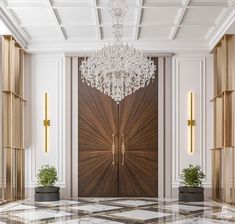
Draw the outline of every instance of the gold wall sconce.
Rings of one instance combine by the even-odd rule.
[[[50,125],[50,120],[48,120],[48,94],[46,93],[44,93],[44,102],[45,104],[44,109],[45,109],[44,113],[45,119],[43,120],[44,132],[44,145],[45,143],[44,148],[46,154],[48,151],[48,129]]]
[[[195,124],[194,113],[194,95],[192,91],[190,91],[188,95],[189,101],[189,117],[188,121],[189,133],[189,153],[192,154],[193,154],[194,150],[194,128]]]

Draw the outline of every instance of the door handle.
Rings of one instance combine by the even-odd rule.
[[[125,150],[126,152],[125,146],[125,142],[124,135],[122,132],[122,144],[121,148],[122,156],[122,167],[125,163]]]
[[[111,149],[112,153],[112,165],[115,165],[115,138],[114,140],[115,135],[113,133],[112,136],[112,142],[113,140]]]

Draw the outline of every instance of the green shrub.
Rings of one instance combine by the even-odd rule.
[[[189,165],[189,167],[184,169],[183,170],[180,176],[180,183],[182,186],[193,187],[202,187],[202,183],[205,178],[205,174],[202,171],[200,167],[201,166],[197,166]]]
[[[45,165],[43,166],[42,166],[37,175],[37,181],[39,186],[47,187],[52,186],[54,186],[57,181],[58,181],[58,177],[56,168],[53,166]]]

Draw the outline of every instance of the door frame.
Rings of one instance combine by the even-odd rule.
[[[172,67],[172,54],[151,54],[152,57],[158,57],[158,198],[165,198],[163,197],[172,198],[172,182],[171,184],[172,176],[172,151],[171,147],[172,139]],[[68,99],[67,104],[66,122],[67,138],[67,148],[66,169],[66,173],[68,177],[67,186],[67,196],[77,198],[78,194],[78,126],[73,124],[78,124],[78,62],[77,57],[84,57],[84,54],[66,54],[66,60],[65,72],[66,74],[66,99]]]

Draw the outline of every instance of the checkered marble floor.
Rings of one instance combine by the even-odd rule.
[[[212,201],[208,201],[200,203],[180,203],[175,199],[140,198],[77,198],[79,199],[67,200],[63,200],[55,202],[44,202],[38,203],[31,200],[20,201],[0,206],[0,224],[9,223],[13,224],[22,223],[33,223],[78,224],[135,224],[150,223],[148,224],[159,223],[186,224],[216,224],[235,223],[235,207],[230,206],[217,203]]]

